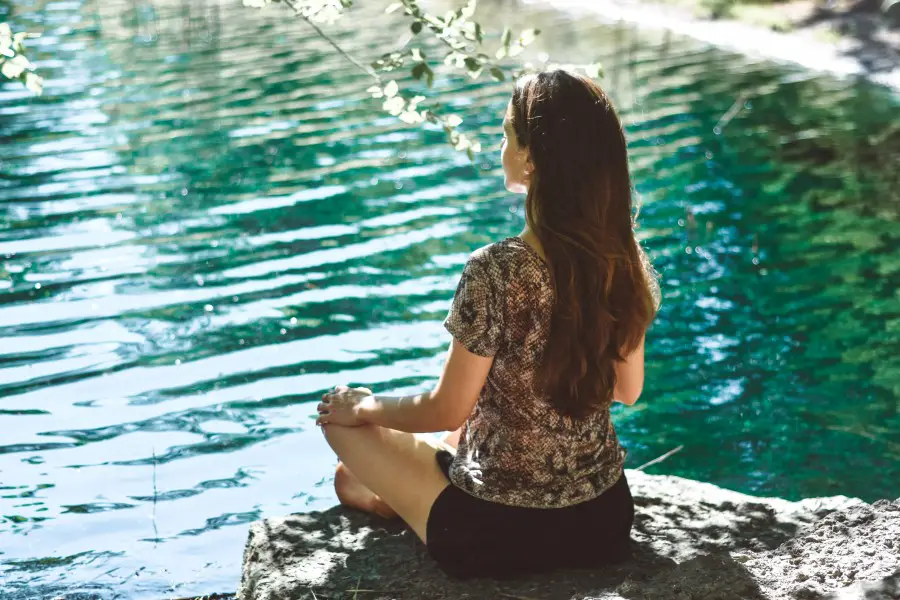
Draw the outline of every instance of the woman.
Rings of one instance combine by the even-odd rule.
[[[593,566],[627,558],[634,505],[623,470],[625,450],[620,447],[609,414],[613,400],[631,405],[639,398],[643,386],[644,335],[655,314],[657,293],[651,268],[633,235],[631,187],[623,128],[609,99],[593,81],[560,70],[526,77],[517,83],[504,120],[502,160],[507,190],[526,194],[526,227],[521,234],[477,250],[467,262],[444,327],[454,336],[440,379],[432,391],[404,398],[376,396],[367,388],[336,387],[318,406],[325,436],[341,461],[334,482],[342,503],[386,516],[399,515],[420,537],[443,570],[455,576],[501,576],[559,567]],[[453,431],[443,444],[412,433]]]

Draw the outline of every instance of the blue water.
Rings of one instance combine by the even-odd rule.
[[[255,12],[234,2],[110,2],[0,2],[0,18],[45,34],[31,45],[48,83],[40,99],[13,83],[0,89],[0,598],[44,598],[66,589],[86,597],[161,598],[234,590],[248,524],[260,517],[328,507],[335,501],[329,478],[335,461],[311,419],[319,393],[338,383],[363,383],[382,393],[419,390],[435,382],[449,337],[441,326],[464,259],[473,249],[522,230],[523,199],[505,193],[495,148],[471,162],[448,147],[440,131],[419,131],[387,118],[365,92],[369,82],[284,11]],[[561,60],[601,57],[607,71],[603,83],[619,104],[630,138],[634,180],[643,203],[639,233],[662,276],[664,306],[648,338],[646,388],[637,406],[615,408],[615,421],[632,469],[680,445],[684,449],[649,471],[696,478],[746,492],[791,498],[843,494],[870,499],[900,496],[900,195],[898,98],[884,89],[739,57],[680,38],[571,19],[562,13],[522,8],[514,18],[544,30],[539,46]],[[437,86],[487,148],[498,145],[507,85],[443,78]],[[363,12],[331,29],[344,46],[368,61],[397,39],[388,17]]]

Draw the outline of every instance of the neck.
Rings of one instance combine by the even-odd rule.
[[[542,259],[547,260],[541,243],[535,232],[526,224],[525,228],[521,232],[518,237],[530,245],[538,254]]]

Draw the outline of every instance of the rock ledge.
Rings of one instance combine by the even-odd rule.
[[[869,504],[846,497],[817,498],[794,502],[772,498],[757,498],[688,479],[627,472],[637,506],[633,559],[623,565],[588,571],[564,571],[507,581],[479,580],[457,581],[447,578],[436,567],[417,538],[400,523],[389,523],[338,507],[327,511],[268,519],[252,525],[245,551],[238,600],[314,600],[330,598],[362,598],[366,600],[447,599],[589,600],[796,599],[900,599],[900,499]]]

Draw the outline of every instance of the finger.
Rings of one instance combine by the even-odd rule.
[[[322,412],[327,410],[328,407],[323,403],[321,403],[317,405],[317,412],[322,413]]]

